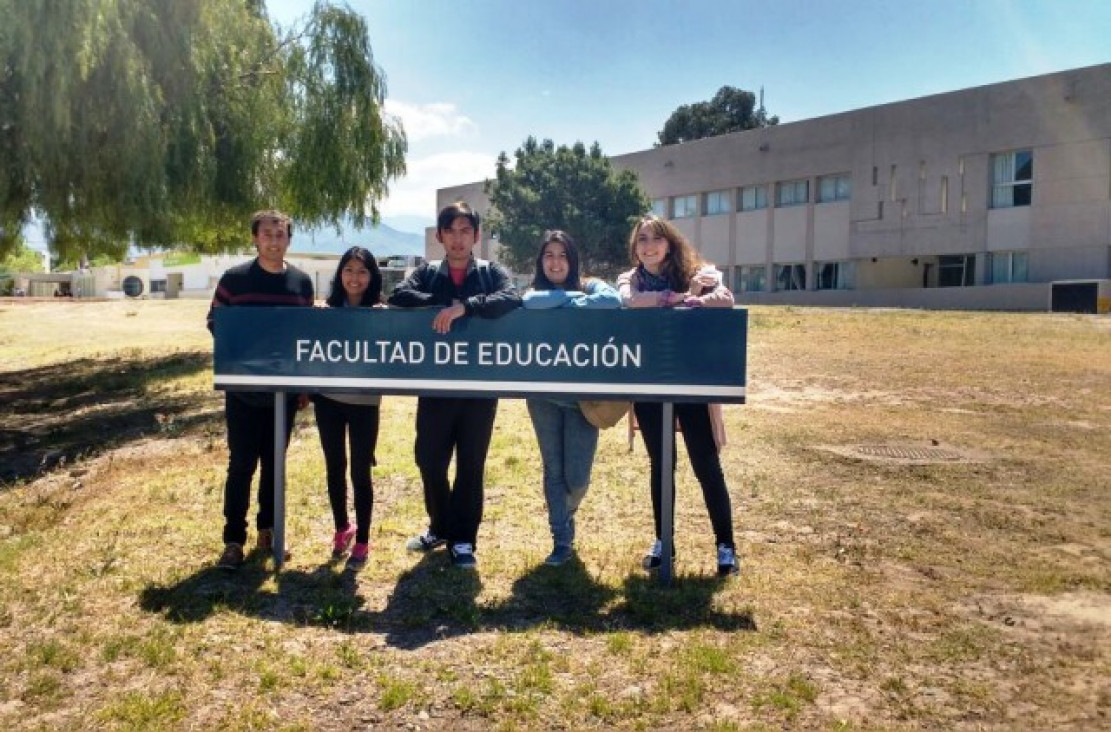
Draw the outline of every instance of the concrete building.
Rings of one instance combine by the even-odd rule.
[[[636,170],[656,212],[674,221],[709,261],[721,267],[741,303],[780,303],[839,306],[872,305],[962,309],[1046,310],[1056,282],[1081,280],[1095,292],[1111,294],[1111,140],[1111,63],[899,102],[613,157],[615,167]],[[439,206],[461,198],[485,212],[490,205],[479,182],[438,190]],[[429,258],[441,255],[430,230],[426,242]],[[486,240],[479,256],[496,257],[496,243]],[[1111,304],[1104,295],[1099,304],[1105,313]]]

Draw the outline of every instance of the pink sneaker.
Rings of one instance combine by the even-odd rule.
[[[333,557],[337,559],[346,554],[352,543],[355,537],[356,531],[355,527],[350,526],[342,530],[336,532],[333,539]]]
[[[354,569],[360,568],[367,562],[369,547],[368,543],[355,543],[347,560],[347,566]]]

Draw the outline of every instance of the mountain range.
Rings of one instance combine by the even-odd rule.
[[[428,221],[411,215],[385,219],[376,227],[359,230],[348,220],[343,220],[339,233],[334,227],[322,227],[309,229],[295,227],[291,251],[305,253],[342,253],[354,245],[364,246],[379,258],[412,254],[424,256],[424,226],[435,226],[434,221]],[[24,230],[24,238],[32,248],[43,250],[47,248],[42,222],[32,221]]]
[[[358,230],[350,221],[344,221],[339,231],[333,227],[328,226],[309,229],[295,229],[290,250],[296,253],[342,253],[354,245],[365,247],[377,258],[405,255],[424,255],[425,250],[423,233],[418,234],[411,231],[403,231],[393,227],[383,221],[376,227]],[[417,228],[421,222],[407,220],[394,223],[409,228]]]

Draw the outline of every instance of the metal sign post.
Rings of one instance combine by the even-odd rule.
[[[279,570],[282,566],[285,558],[285,480],[286,476],[285,463],[287,444],[285,424],[287,420],[286,414],[287,406],[285,392],[277,391],[274,395],[274,432],[274,510],[273,543],[272,549],[275,565]]]
[[[673,402],[664,402],[662,406],[661,479],[661,538],[662,552],[659,576],[660,582],[666,586],[670,586],[672,577],[674,537],[674,441],[675,440],[673,406]]]

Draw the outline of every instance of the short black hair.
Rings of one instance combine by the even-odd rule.
[[[291,217],[277,210],[269,209],[255,212],[251,217],[250,224],[252,236],[257,236],[260,222],[269,219],[273,219],[286,224],[288,237],[292,238],[293,230],[292,221]]]
[[[464,201],[457,201],[441,209],[439,213],[437,221],[437,230],[442,231],[450,229],[457,218],[463,218],[467,219],[476,232],[480,230],[480,217],[478,213],[472,209],[470,205]]]

